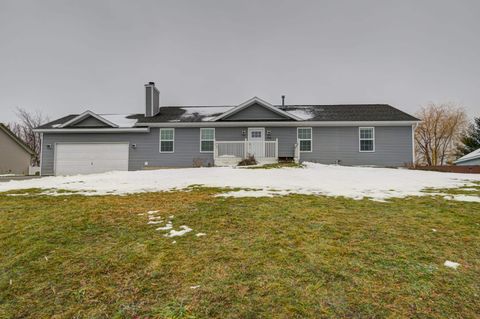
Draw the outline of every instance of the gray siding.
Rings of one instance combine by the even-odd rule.
[[[201,161],[204,165],[213,164],[213,153],[200,153],[200,128],[175,128],[175,153],[159,153],[159,128],[152,128],[150,133],[90,133],[44,134],[42,149],[42,175],[50,175],[54,174],[54,161],[55,143],[67,142],[128,142],[136,145],[136,149],[130,147],[129,156],[129,170],[138,170],[150,167],[192,167],[195,161]],[[401,166],[412,161],[412,153],[411,126],[402,127],[375,127],[375,152],[369,153],[359,152],[358,127],[313,127],[313,151],[309,153],[301,153],[300,161],[309,161],[327,164],[332,164],[339,160],[341,165],[366,165],[389,166]],[[294,157],[294,146],[297,141],[297,127],[266,127],[266,132],[271,131],[270,138],[267,134],[267,140],[279,139],[279,157]],[[215,129],[217,141],[241,141],[246,140],[241,131],[247,132],[247,127],[221,127]],[[53,148],[46,148],[49,143]]]
[[[224,119],[228,121],[237,121],[258,120],[280,120],[285,119],[285,117],[262,106],[257,104],[254,104]]]
[[[401,166],[412,161],[412,126],[404,126],[402,127],[375,127],[375,152],[359,152],[359,144],[358,127],[313,127],[313,135],[312,152],[302,152],[300,157],[301,161],[309,161],[327,164],[332,164],[339,160],[341,165],[365,165],[388,166]]]
[[[108,127],[110,126],[101,121],[91,116],[88,116],[88,117],[81,121],[70,126],[75,127]]]
[[[152,128],[150,133],[92,133],[44,134],[43,138],[42,153],[42,175],[54,175],[54,159],[55,143],[94,142],[129,142],[131,145],[136,143],[136,149],[130,147],[129,154],[129,170],[139,170],[151,167],[192,167],[195,159],[202,160],[204,165],[213,165],[213,153],[200,153],[199,128],[175,128],[175,153],[159,153],[159,128]],[[48,144],[52,145],[52,148],[47,148]],[[148,161],[148,165],[144,164]]]

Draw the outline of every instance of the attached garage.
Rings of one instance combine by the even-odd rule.
[[[129,143],[57,143],[55,147],[55,158],[54,167],[55,175],[67,175],[84,174],[101,173],[111,171],[127,171],[129,160]]]

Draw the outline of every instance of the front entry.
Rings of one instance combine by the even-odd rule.
[[[248,128],[248,142],[249,140],[247,153],[256,157],[257,158],[263,158],[265,155],[265,128]]]

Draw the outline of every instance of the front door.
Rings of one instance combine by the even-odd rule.
[[[255,158],[263,158],[264,156],[265,150],[264,146],[265,136],[265,128],[248,128],[248,149],[247,153],[251,155],[255,156]]]

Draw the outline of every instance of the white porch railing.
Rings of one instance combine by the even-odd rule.
[[[215,141],[214,146],[214,160],[216,165],[235,165],[241,160],[249,156],[253,155],[257,161],[261,163],[274,162],[278,161],[278,138],[274,141],[251,141],[247,140],[241,141]]]

